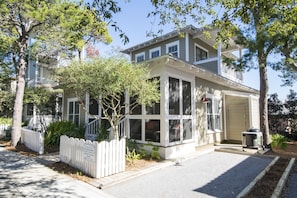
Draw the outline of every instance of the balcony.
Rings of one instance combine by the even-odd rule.
[[[36,79],[32,79],[27,82],[28,87],[41,87],[52,88],[58,85],[58,83],[53,81],[53,80],[47,78],[41,77],[37,77]]]

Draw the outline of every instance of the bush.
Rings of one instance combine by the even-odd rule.
[[[84,135],[85,131],[84,127],[79,127],[71,122],[67,121],[57,121],[59,122],[54,122],[49,125],[46,131],[44,140],[44,144],[47,146],[59,146],[60,140],[60,136],[65,135],[76,138],[84,138]]]
[[[272,148],[279,148],[284,149],[286,148],[288,139],[284,136],[279,134],[275,134],[271,136],[272,143],[271,144]]]
[[[6,118],[0,117],[0,124],[5,124],[12,125],[12,118]]]

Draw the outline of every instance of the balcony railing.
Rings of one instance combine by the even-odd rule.
[[[50,88],[54,87],[58,85],[58,83],[50,79],[42,77],[37,77],[39,78],[29,80],[27,84],[28,84],[28,87],[33,87],[42,86]]]

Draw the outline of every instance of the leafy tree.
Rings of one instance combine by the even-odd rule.
[[[288,113],[290,118],[297,118],[297,92],[295,92],[295,91],[291,89],[289,95],[288,93],[287,98],[284,104],[284,106],[285,106],[287,110],[288,108],[289,113]]]
[[[294,0],[282,1],[278,0],[266,1],[258,1],[250,0],[246,1],[232,0],[223,0],[201,1],[197,0],[191,1],[163,0],[150,0],[156,9],[152,14],[155,16],[160,16],[160,24],[168,23],[183,24],[189,19],[196,21],[201,26],[204,19],[199,14],[205,15],[209,14],[213,16],[213,21],[212,25],[220,29],[216,38],[218,42],[227,45],[228,41],[231,37],[236,36],[238,44],[242,45],[249,50],[239,61],[233,62],[234,69],[241,71],[258,68],[260,79],[260,129],[263,133],[264,141],[265,146],[270,144],[268,120],[268,105],[267,101],[268,85],[267,66],[282,72],[282,76],[285,84],[290,85],[295,82],[297,75],[296,56],[297,38],[297,6]],[[215,9],[218,10],[217,14],[213,14]]]
[[[88,93],[101,105],[103,112],[102,119],[108,120],[112,129],[109,135],[110,139],[118,139],[118,126],[120,121],[125,115],[125,109],[127,105],[123,100],[124,93],[128,94],[131,97],[136,99],[135,102],[129,103],[130,110],[133,110],[137,105],[142,104],[152,105],[153,102],[157,102],[159,99],[158,82],[154,80],[148,82],[149,76],[149,70],[142,65],[138,65],[130,63],[126,59],[112,57],[107,59],[101,58],[90,61],[77,62],[73,62],[70,66],[62,68],[58,68],[57,73],[57,78],[62,88],[76,93],[77,97],[83,102],[86,93]],[[99,97],[93,97],[100,95]]]
[[[271,94],[268,99],[268,111],[269,115],[271,115],[282,114],[284,105],[283,105],[282,101],[278,99],[278,94],[276,93],[272,94]]]
[[[284,117],[283,114],[284,105],[283,104],[278,98],[278,94],[276,93],[272,94],[271,94],[268,99],[268,108],[269,124],[269,128],[274,132],[278,132],[279,130],[283,130],[281,128],[283,120],[282,118]]]
[[[0,18],[2,19],[0,25],[0,37],[4,44],[5,45],[14,47],[14,53],[13,60],[16,66],[16,77],[17,85],[14,106],[12,133],[12,145],[15,147],[20,138],[23,101],[25,82],[25,76],[27,65],[26,59],[29,48],[29,37],[34,38],[37,40],[43,40],[45,41],[54,37],[58,40],[67,35],[66,40],[62,39],[60,43],[63,46],[72,47],[78,49],[81,47],[80,42],[84,36],[80,30],[86,31],[86,35],[89,36],[91,32],[91,29],[95,31],[95,35],[101,34],[101,38],[108,37],[105,26],[106,24],[101,21],[97,23],[93,17],[92,10],[73,1],[67,1],[29,0],[25,0],[21,1],[15,0],[2,0],[0,3]],[[92,29],[95,26],[100,29]]]

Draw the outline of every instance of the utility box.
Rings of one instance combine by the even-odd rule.
[[[251,128],[246,131],[242,132],[242,144],[243,148],[252,148],[256,149],[263,148],[263,135],[260,131],[259,129]]]

